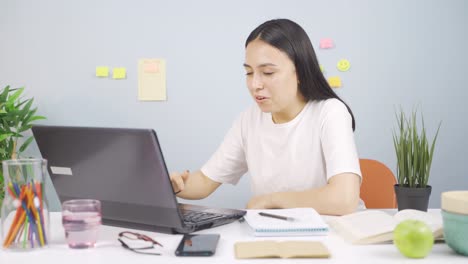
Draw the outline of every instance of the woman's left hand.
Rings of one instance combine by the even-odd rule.
[[[262,195],[251,198],[247,205],[247,209],[268,209],[273,208],[271,197],[271,194],[266,194],[268,195]]]

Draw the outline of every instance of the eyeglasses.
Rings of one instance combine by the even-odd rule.
[[[158,242],[154,240],[148,236],[142,234],[126,231],[119,233],[119,237],[118,240],[124,248],[139,254],[158,255],[162,255],[159,253],[145,251],[147,250],[154,249],[155,245],[163,247],[163,245]],[[150,245],[152,246],[138,247],[133,247],[129,245],[121,239],[123,237],[132,240],[140,240],[153,243]]]

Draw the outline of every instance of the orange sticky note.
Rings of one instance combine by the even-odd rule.
[[[149,62],[145,62],[143,66],[145,74],[146,73],[157,73],[161,70],[160,69],[159,61],[147,61]]]
[[[338,88],[342,86],[342,84],[341,80],[339,76],[328,77],[328,82],[331,88]]]

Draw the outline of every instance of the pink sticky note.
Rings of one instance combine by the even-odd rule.
[[[328,38],[324,38],[320,40],[320,48],[323,49],[330,49],[334,47],[334,43],[332,39]]]
[[[158,73],[159,71],[159,63],[157,62],[146,62],[144,65],[144,72],[147,73]]]

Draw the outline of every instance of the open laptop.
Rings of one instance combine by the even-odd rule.
[[[61,202],[71,199],[80,199],[87,198],[100,200],[102,204],[102,214],[103,224],[168,233],[189,233],[199,230],[226,224],[241,218],[247,213],[242,210],[214,208],[195,205],[179,204],[173,191],[168,172],[157,136],[154,130],[147,129],[82,127],[46,126],[32,126],[32,131],[43,158],[48,159],[48,170],[52,181]]]

